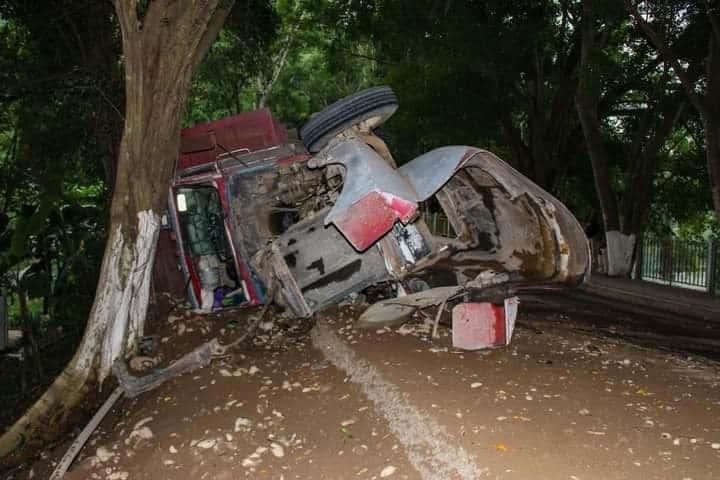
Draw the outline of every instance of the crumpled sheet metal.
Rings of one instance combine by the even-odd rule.
[[[325,224],[334,223],[353,246],[359,251],[364,251],[387,233],[398,220],[405,224],[414,218],[418,210],[418,203],[427,199],[446,183],[462,164],[462,157],[455,158],[453,166],[453,149],[448,152],[435,150],[419,157],[398,169],[394,168],[374,150],[363,142],[352,139],[343,141],[320,153],[322,158],[312,163],[316,166],[324,166],[330,164],[341,164],[346,168],[343,189],[325,220]]]
[[[512,201],[526,195],[538,207],[539,219],[552,230],[556,262],[555,273],[550,280],[557,283],[581,283],[589,273],[591,257],[589,243],[582,227],[575,217],[563,203],[502,160],[490,152],[470,147],[461,147],[466,149],[466,160],[462,167],[470,170],[475,167],[495,179],[509,195]]]
[[[460,286],[447,286],[445,287],[438,287],[414,293],[406,296],[383,300],[372,305],[360,316],[357,322],[357,326],[363,328],[371,328],[383,326],[394,326],[402,323],[418,310],[440,304],[464,291],[464,288]]]
[[[416,215],[418,209],[416,193],[408,182],[378,154],[366,144],[355,140],[347,140],[336,145],[323,154],[325,158],[317,165],[342,164],[345,168],[343,189],[324,221],[326,226],[333,222],[357,251],[364,251],[390,230],[397,220],[407,223]]]
[[[564,204],[499,158],[486,150],[465,146],[449,146],[436,149],[417,158],[399,169],[421,196],[429,196],[436,192],[441,204],[444,197],[457,193],[450,203],[443,206],[456,232],[468,230],[473,236],[497,234],[497,244],[489,250],[478,245],[458,245],[459,252],[454,255],[457,265],[495,265],[496,270],[502,266],[506,272],[523,272],[519,277],[531,281],[547,281],[556,283],[579,283],[590,273],[590,253],[589,244],[580,224]],[[491,213],[496,232],[490,232],[490,228],[482,229],[472,215],[482,213],[478,211],[472,212],[455,184],[462,183],[457,176],[461,170],[481,195],[483,204],[490,198],[495,203],[496,211]]]
[[[498,183],[510,202],[518,203],[524,195],[537,211],[536,222],[544,224],[545,236],[553,236],[552,243],[545,243],[547,257],[553,257],[554,265],[545,265],[545,270],[552,268],[554,281],[569,281],[582,280],[589,271],[590,254],[589,246],[583,230],[571,212],[558,200],[496,156],[485,150],[467,146],[450,146],[438,148],[420,156],[396,170],[370,147],[356,140],[346,140],[329,148],[315,164],[319,166],[335,163],[343,165],[346,169],[343,189],[335,204],[325,219],[325,224],[334,223],[357,251],[363,251],[384,236],[398,220],[404,223],[412,220],[417,211],[418,203],[427,199],[440,190],[461,169],[478,169]],[[513,251],[531,251],[521,245],[512,247]],[[523,228],[512,223],[512,218],[502,220],[516,228]],[[533,239],[525,239],[526,244],[530,245]]]

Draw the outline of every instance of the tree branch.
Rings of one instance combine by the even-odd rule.
[[[286,63],[288,54],[294,41],[295,35],[294,35],[297,30],[297,25],[293,25],[287,33],[285,42],[282,48],[278,59],[275,64],[271,77],[262,87],[261,95],[257,103],[257,108],[264,108],[268,98]]]
[[[695,83],[690,77],[687,71],[680,63],[679,58],[663,40],[660,34],[653,29],[649,22],[644,19],[637,8],[637,5],[633,4],[631,0],[625,0],[626,7],[631,16],[636,20],[641,29],[649,39],[664,61],[668,62],[679,79],[690,101],[700,114],[704,116],[708,113],[708,107],[706,104],[706,99],[695,91]]]

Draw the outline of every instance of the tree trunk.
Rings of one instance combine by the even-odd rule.
[[[113,361],[132,350],[143,332],[159,225],[158,213],[164,205],[178,150],[180,126],[193,73],[223,24],[233,2],[220,0],[181,0],[173,2],[149,2],[144,16],[138,18],[138,6],[134,0],[113,0],[121,28],[125,66],[126,110],[124,129],[118,157],[116,180],[111,207],[111,223],[95,299],[82,340],[72,360],[41,398],[0,439],[0,457],[4,457],[24,446],[41,441],[61,427],[70,409],[78,405],[95,382],[102,382],[110,372]]]
[[[584,91],[581,82],[576,97],[576,105],[591,162],[596,189],[602,212],[604,224],[606,231],[619,230],[619,220],[617,202],[611,185],[606,150],[602,142],[600,122],[597,117],[596,103],[588,93]]]
[[[515,126],[510,113],[507,109],[501,109],[499,113],[499,118],[507,144],[511,147],[511,158],[510,162],[515,168],[528,177],[532,177],[532,160],[530,152],[528,148],[523,141],[520,131]]]
[[[580,79],[576,95],[576,106],[589,154],[597,193],[604,221],[606,241],[607,273],[612,276],[629,276],[635,237],[631,235],[626,235],[621,232],[617,201],[611,184],[608,166],[608,156],[602,141],[601,128],[598,116],[598,93],[593,84],[599,80],[594,77],[596,68],[592,60],[595,50],[595,21],[592,0],[583,0],[581,67]]]
[[[636,236],[624,234],[620,230],[620,226],[617,202],[611,183],[609,174],[607,152],[602,142],[600,124],[597,117],[597,103],[585,89],[584,82],[580,82],[576,99],[576,105],[591,162],[595,186],[602,213],[606,240],[607,274],[611,276],[628,276],[631,268]]]
[[[295,39],[295,33],[297,29],[297,25],[293,25],[288,32],[278,55],[273,58],[273,64],[270,75],[265,83],[260,76],[258,80],[259,84],[259,90],[255,108],[258,109],[265,108],[273,88],[277,82],[286,64],[288,55]]]
[[[662,112],[655,110],[648,110],[648,116],[654,118],[647,120],[655,125],[646,129],[639,127],[636,141],[639,145],[649,132],[650,137],[648,141],[631,152],[633,163],[630,188],[626,204],[622,228],[625,234],[634,234],[638,239],[642,231],[650,202],[652,186],[661,150],[685,108],[685,102],[670,98],[671,105]],[[660,113],[660,117],[656,119]]]
[[[548,188],[546,176],[547,170],[546,133],[547,124],[545,111],[546,107],[545,90],[544,59],[536,45],[535,54],[535,78],[533,82],[532,96],[532,100],[529,107],[529,137],[530,149],[533,163],[532,168],[532,180],[544,189]]]
[[[540,186],[552,193],[556,190],[558,181],[567,165],[568,152],[576,126],[573,110],[573,99],[577,84],[578,53],[580,42],[573,36],[568,52],[555,62],[554,68],[559,70],[559,81],[554,77],[548,79],[545,70],[543,52],[536,51],[535,76],[529,83],[526,90],[528,104],[527,121],[527,135],[516,125],[510,110],[506,108],[499,109],[498,118],[507,144],[511,150],[510,163]],[[548,83],[555,80],[554,88],[547,89]]]

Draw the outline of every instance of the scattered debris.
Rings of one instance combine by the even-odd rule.
[[[132,430],[130,434],[126,440],[125,439],[125,444],[128,445],[134,441],[136,446],[138,441],[147,440],[153,438],[154,434],[150,428],[146,426],[142,426],[142,427]]]
[[[235,421],[234,427],[234,431],[236,432],[240,432],[241,431],[246,430],[251,427],[252,423],[252,421],[247,418],[243,417],[238,417]]]
[[[379,477],[383,478],[389,477],[396,473],[397,468],[395,466],[389,465],[382,469],[382,470]]]
[[[283,446],[278,443],[274,442],[273,441],[270,445],[271,452],[275,457],[280,458],[284,457],[285,454]]]
[[[217,443],[216,439],[205,439],[196,443],[195,447],[202,449],[208,449],[213,448],[216,444]]]
[[[102,447],[98,447],[96,450],[96,456],[100,462],[106,462],[115,455],[105,447],[103,445]]]

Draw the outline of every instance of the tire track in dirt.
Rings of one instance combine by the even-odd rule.
[[[463,448],[455,445],[443,426],[430,416],[422,413],[406,399],[395,385],[386,381],[375,368],[359,356],[337,336],[325,322],[320,320],[311,333],[312,342],[334,366],[345,372],[349,377],[373,403],[377,412],[387,421],[390,430],[404,446],[408,459],[420,474],[424,480],[447,480],[453,478],[468,480],[476,479],[487,474],[488,469],[479,467]]]

